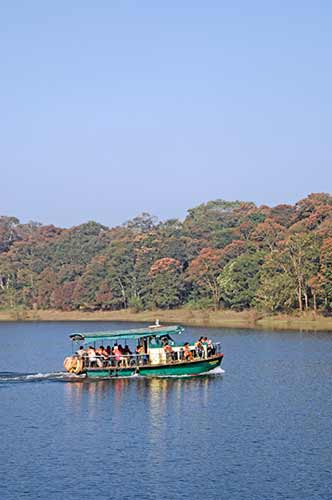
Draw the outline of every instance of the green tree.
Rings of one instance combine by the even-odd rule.
[[[218,282],[221,292],[221,299],[225,306],[234,309],[240,310],[251,307],[253,304],[259,284],[259,277],[260,269],[264,261],[264,252],[258,252],[254,254],[243,254],[227,264],[221,273],[218,278]]]
[[[317,273],[319,269],[319,242],[315,235],[302,233],[292,235],[276,250],[268,257],[262,269],[261,280],[261,285],[257,293],[257,300],[259,304],[270,310],[280,310],[282,301],[284,301],[284,311],[294,306],[294,292],[297,299],[297,306],[301,313],[304,309],[308,310],[310,297],[312,297],[311,287],[310,289],[311,280]]]
[[[319,242],[315,235],[302,233],[293,235],[288,239],[285,245],[285,253],[286,259],[288,265],[289,273],[296,280],[297,288],[298,305],[300,312],[304,308],[308,311],[309,305],[309,301],[310,287],[309,282],[311,278],[317,274],[319,267]]]
[[[328,238],[323,241],[320,253],[320,266],[319,281],[318,292],[319,296],[321,296],[325,310],[330,312],[332,309],[332,238]]]
[[[297,296],[297,290],[296,281],[293,276],[289,271],[289,264],[285,255],[275,251],[266,256],[260,271],[260,281],[253,304],[260,309],[271,312],[289,312],[296,306]]]

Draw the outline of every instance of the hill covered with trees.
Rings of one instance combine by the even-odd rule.
[[[271,313],[312,310],[320,310],[328,315],[332,309],[332,196],[324,193],[312,194],[293,205],[257,206],[251,202],[215,200],[190,209],[184,221],[172,219],[162,222],[145,213],[118,227],[110,228],[95,222],[90,222],[68,229],[33,222],[22,225],[16,217],[0,216],[0,307],[7,309],[23,308],[30,309],[87,310],[115,310],[131,308],[137,311],[156,308],[171,309],[183,306],[195,309],[216,308],[232,309],[238,311],[253,308]]]

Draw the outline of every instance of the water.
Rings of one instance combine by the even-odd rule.
[[[225,357],[223,367],[226,373],[193,378],[151,379],[139,378],[89,382],[63,374],[62,359],[71,351],[67,333],[77,330],[96,331],[110,328],[110,323],[31,323],[7,324],[0,324],[0,500],[68,499],[75,500],[95,499],[198,500],[326,499],[332,498],[331,457],[331,424],[332,334],[324,334],[261,332],[241,330],[221,330],[187,329],[184,338],[189,339],[205,334],[222,341]],[[112,328],[130,328],[135,324],[113,324]]]

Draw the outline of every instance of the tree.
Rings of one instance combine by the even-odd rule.
[[[267,257],[262,269],[261,278],[261,284],[257,292],[257,302],[262,306],[272,311],[283,310],[288,310],[295,307],[294,297],[296,297],[298,308],[301,312],[305,309],[309,309],[309,299],[312,295],[310,284],[310,280],[317,274],[319,267],[319,244],[315,235],[307,234],[296,234],[290,236],[278,249],[274,251]]]
[[[50,306],[56,309],[64,310],[64,311],[73,309],[73,296],[76,285],[76,282],[69,282],[61,285],[55,288],[51,295],[50,300]]]
[[[322,297],[325,309],[330,312],[332,309],[332,238],[328,238],[323,241],[320,253],[320,270],[318,284],[319,282],[318,292]]]
[[[219,308],[221,292],[218,282],[218,277],[223,267],[223,254],[222,250],[208,248],[204,248],[200,253],[190,264],[188,270],[188,279],[197,289],[199,295],[211,298],[215,309]]]
[[[19,223],[19,221],[16,217],[0,216],[0,252],[7,251],[13,242],[18,239],[17,227]]]
[[[259,284],[259,277],[260,269],[264,261],[264,252],[258,252],[253,254],[243,254],[238,257],[227,264],[221,273],[218,278],[218,282],[221,292],[221,299],[226,306],[234,309],[241,310],[249,307],[253,305],[255,297]]]
[[[252,235],[252,240],[257,241],[261,248],[265,248],[270,250],[270,253],[276,249],[278,242],[284,239],[286,232],[282,225],[279,224],[271,219],[266,219],[265,221],[257,225]]]
[[[139,215],[128,221],[124,224],[124,227],[134,232],[135,233],[145,233],[153,229],[156,225],[158,220],[157,217],[153,216],[146,212],[144,212],[140,215]]]
[[[198,239],[205,240],[205,247],[212,246],[218,248],[223,248],[233,240],[241,237],[238,227],[241,223],[245,221],[250,213],[256,208],[255,204],[238,201],[231,202],[219,199],[202,204],[197,207],[188,210],[188,215],[183,224],[183,228],[184,234],[193,238]]]
[[[309,290],[310,292],[309,280],[318,272],[319,264],[319,246],[317,238],[313,235],[309,234],[298,234],[290,236],[285,246],[285,253],[288,260],[289,269],[289,273],[294,276],[297,286],[298,306],[301,313],[303,309],[303,300],[305,309],[308,310],[309,306]]]
[[[279,261],[279,255],[275,252],[267,257],[265,262],[260,271],[260,284],[256,291],[255,299],[253,303],[259,308],[271,312],[289,312],[295,307],[297,298],[296,284],[292,276],[287,273],[284,268],[283,263]]]
[[[151,280],[151,299],[154,305],[157,307],[170,309],[179,306],[181,303],[184,290],[184,282],[181,264],[178,260],[166,257],[155,261],[151,267],[149,272],[149,276]]]

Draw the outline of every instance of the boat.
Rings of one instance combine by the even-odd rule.
[[[146,377],[192,376],[208,373],[221,365],[224,356],[222,352],[220,343],[204,342],[200,344],[175,342],[172,338],[183,333],[184,329],[182,326],[163,326],[156,322],[156,324],[146,328],[115,331],[86,333],[86,332],[70,334],[70,338],[74,344],[81,344],[78,350],[74,355],[65,358],[64,363],[65,368],[68,372],[86,376],[91,379],[106,379],[138,375]],[[133,343],[134,340],[137,344],[134,354],[128,345]],[[114,345],[112,349],[108,344],[108,351],[103,347],[105,343]],[[124,351],[122,347],[120,352],[120,344],[126,346]],[[94,351],[99,344],[98,354]]]

